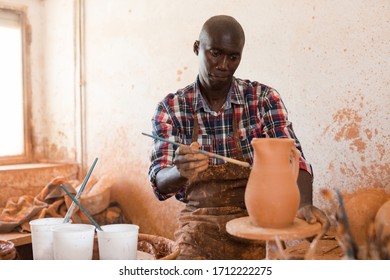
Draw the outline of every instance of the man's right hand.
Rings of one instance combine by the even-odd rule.
[[[199,149],[199,145],[197,142],[193,142],[190,146],[186,145],[182,145],[175,151],[175,155],[174,164],[179,172],[181,177],[187,178],[188,180],[192,180],[196,178],[200,172],[205,171],[208,167],[209,157],[196,151]]]
[[[190,181],[194,180],[198,175],[201,172],[208,168],[208,156],[195,151],[199,149],[199,145],[195,142],[190,145],[182,145],[175,151],[174,166],[164,168],[159,171],[156,176],[156,185],[160,192],[160,193],[165,194],[175,193],[178,191]]]

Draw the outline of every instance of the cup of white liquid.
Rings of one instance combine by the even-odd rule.
[[[88,224],[63,224],[53,228],[53,255],[55,260],[92,260],[93,252],[93,246],[95,230],[95,226]]]
[[[32,245],[33,257],[34,260],[53,260],[53,240],[52,229],[56,226],[63,224],[64,218],[41,218],[39,219],[33,220],[29,222],[31,230]]]
[[[97,231],[99,255],[100,260],[135,260],[137,257],[137,252],[138,236],[139,226],[134,224],[112,224],[102,226],[102,231]]]

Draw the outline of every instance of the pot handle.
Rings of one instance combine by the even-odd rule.
[[[299,154],[294,145],[291,150],[292,154],[292,160],[291,165],[292,163],[292,169],[295,182],[296,181],[297,181],[299,173]]]

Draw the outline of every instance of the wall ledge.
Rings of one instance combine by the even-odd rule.
[[[68,179],[77,179],[78,175],[79,165],[76,163],[31,163],[27,164],[4,165],[0,166],[0,208],[4,206],[9,198],[17,196],[28,195],[36,196],[42,189],[45,186],[55,177],[62,176]]]
[[[70,167],[77,166],[77,164],[75,163],[27,163],[25,164],[20,164],[4,165],[0,165],[0,172],[5,171],[5,172],[14,171],[30,170],[46,168],[51,168]]]

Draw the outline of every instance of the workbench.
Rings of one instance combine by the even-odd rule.
[[[31,233],[26,233],[12,232],[10,233],[0,233],[0,240],[5,240],[10,241],[14,244],[17,251],[17,258],[23,260],[31,260],[33,259],[32,250],[32,244]]]

